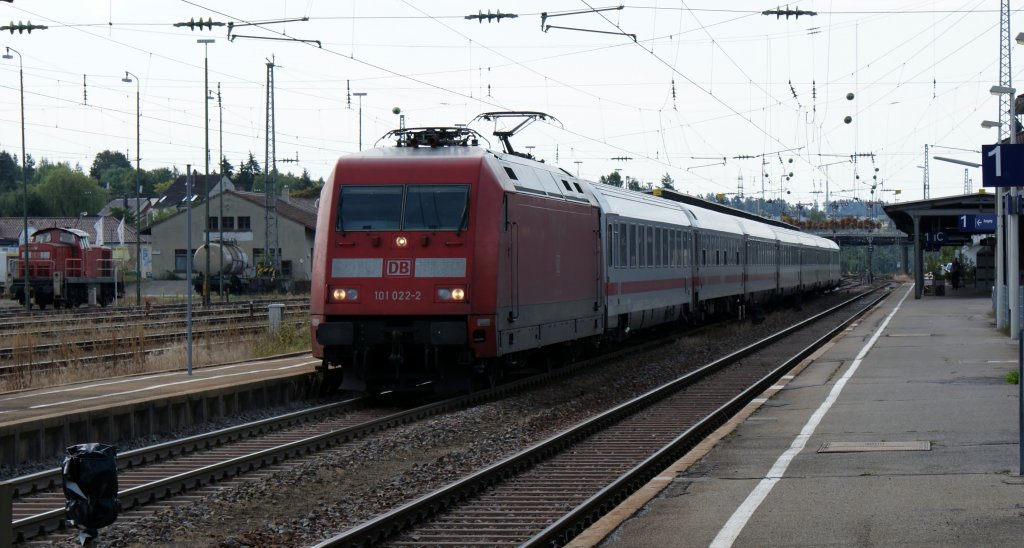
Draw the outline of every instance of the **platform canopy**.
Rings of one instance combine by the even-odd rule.
[[[884,210],[899,230],[909,235],[914,243],[914,252],[915,298],[920,298],[923,290],[923,253],[925,248],[934,249],[948,245],[960,245],[970,242],[975,234],[995,234],[995,194],[979,193],[884,205]]]

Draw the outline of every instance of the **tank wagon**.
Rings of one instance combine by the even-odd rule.
[[[330,384],[340,380],[344,388],[377,392],[463,385],[474,376],[491,381],[531,352],[541,349],[570,351],[662,324],[687,321],[698,322],[708,316],[742,312],[748,306],[807,292],[831,290],[840,282],[837,244],[771,223],[587,181],[511,149],[507,133],[497,133],[505,150],[498,152],[478,145],[483,136],[465,127],[397,129],[387,135],[397,144],[339,158],[322,192],[313,258],[310,343]],[[531,120],[548,118],[543,113],[513,113]],[[509,114],[487,113],[485,119]]]
[[[196,273],[192,281],[195,291],[202,295],[204,290],[204,278],[206,274],[206,263],[208,254],[210,267],[209,284],[211,294],[219,292],[222,277],[224,289],[231,294],[246,294],[290,291],[292,283],[290,279],[276,274],[273,268],[263,270],[250,263],[248,255],[234,242],[223,241],[200,245],[193,255],[193,267]]]
[[[32,234],[29,241],[19,246],[19,257],[10,259],[8,266],[8,290],[13,299],[24,305],[27,299],[43,309],[51,305],[55,308],[74,308],[84,304],[94,303],[103,306],[109,305],[124,288],[110,248],[91,244],[89,233],[78,229],[53,227],[41,229]],[[28,253],[28,295],[24,292],[26,271],[24,261],[26,246]]]

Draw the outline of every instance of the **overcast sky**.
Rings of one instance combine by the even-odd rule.
[[[936,145],[933,154],[979,162],[981,144],[996,141],[996,130],[980,128],[981,120],[998,120],[998,102],[988,91],[999,79],[999,1],[801,1],[798,8],[818,13],[794,18],[761,15],[777,2],[628,0],[623,10],[561,15],[617,5],[565,0],[497,2],[431,1],[331,1],[18,0],[0,4],[0,25],[30,21],[50,28],[23,34],[0,31],[0,45],[20,51],[24,61],[26,148],[33,157],[80,164],[87,170],[97,152],[106,149],[125,151],[134,162],[136,137],[135,84],[121,82],[127,69],[141,80],[141,153],[143,169],[204,164],[203,39],[217,40],[208,46],[210,88],[222,96],[224,154],[236,167],[251,151],[263,165],[265,146],[267,58],[274,57],[278,169],[327,178],[336,159],[359,150],[359,100],[347,92],[362,92],[362,147],[366,148],[399,122],[392,109],[399,106],[409,127],[466,123],[482,111],[539,109],[562,123],[535,123],[513,138],[514,146],[591,180],[614,171],[654,183],[668,172],[679,189],[693,194],[737,192],[741,176],[745,194],[805,203],[822,202],[827,186],[832,199],[871,199],[870,184],[878,182],[875,197],[891,202],[921,199],[924,144]],[[18,59],[0,61],[0,149],[21,155]],[[964,166],[931,160],[931,197],[961,194],[964,188]],[[235,24],[230,41],[226,25],[202,31],[171,25],[195,18]],[[210,101],[210,143],[214,165],[219,151],[217,99]],[[516,18],[480,22],[463,18],[482,10],[516,14]],[[1024,30],[1019,13],[1011,17],[1011,36]],[[981,185],[980,169],[968,169],[975,192]],[[549,15],[545,24],[585,30],[542,29],[542,11]],[[489,137],[494,126],[479,122],[472,127]],[[262,23],[305,17],[308,22]]]

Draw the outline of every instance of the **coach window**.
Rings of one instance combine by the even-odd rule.
[[[628,231],[629,237],[628,239],[629,267],[636,267],[638,263],[637,260],[637,243],[636,232],[637,226],[633,224],[628,224]]]
[[[654,259],[653,266],[658,267],[662,266],[663,256],[662,257],[661,241],[663,234],[663,229],[660,227],[654,227]]]
[[[647,253],[646,258],[646,265],[650,267],[654,266],[654,228],[650,226],[646,226],[646,241],[647,245],[646,248]]]
[[[638,226],[638,267],[642,268],[646,267],[647,247],[647,226]]]
[[[618,252],[618,265],[620,268],[624,268],[628,266],[627,262],[628,258],[628,243],[626,231],[626,226],[622,223],[617,223],[618,231],[618,243],[619,247]]]

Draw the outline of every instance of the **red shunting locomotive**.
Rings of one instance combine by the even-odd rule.
[[[9,291],[15,300],[24,305],[26,301],[25,286],[26,271],[24,261],[26,245],[28,252],[28,299],[44,310],[47,306],[71,308],[93,303],[105,306],[113,301],[117,293],[116,270],[110,248],[91,244],[89,234],[79,229],[51,227],[39,230],[32,234],[28,243],[20,245],[18,258],[10,261],[8,272],[10,284]]]

